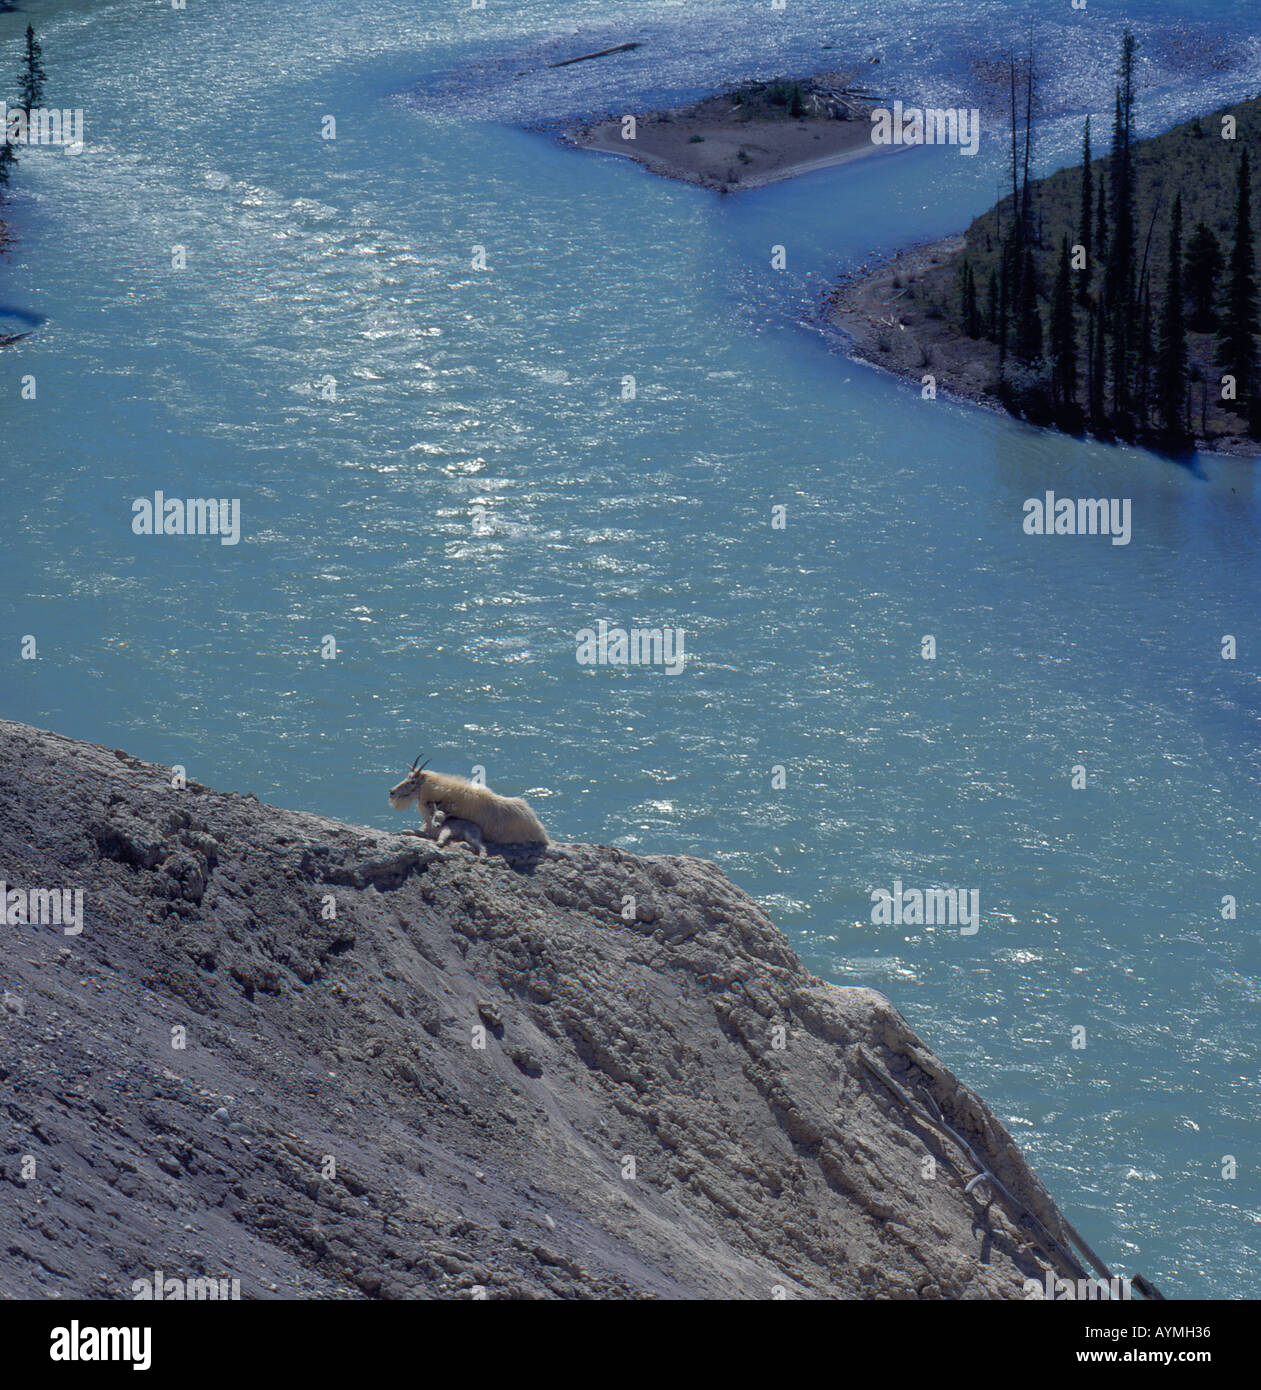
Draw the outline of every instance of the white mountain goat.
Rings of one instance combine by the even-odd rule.
[[[499,844],[548,844],[548,835],[535,814],[524,799],[504,797],[460,777],[428,771],[417,758],[407,777],[389,791],[391,807],[399,811],[411,805],[419,805],[427,833],[434,834],[439,830],[431,807],[439,808],[445,818],[455,818],[470,822],[478,828],[486,841]]]

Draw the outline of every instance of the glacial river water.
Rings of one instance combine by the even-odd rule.
[[[1023,5],[876,1],[839,16],[837,4],[630,4],[288,0],[150,5],[32,1],[0,20],[0,69],[16,69],[19,30],[31,18],[43,38],[51,104],[84,109],[87,149],[27,157],[14,186],[15,255],[0,267],[0,329],[38,321],[36,334],[0,356],[4,536],[2,713],[187,769],[193,779],[356,822],[395,826],[384,792],[417,753],[530,798],[555,836],[714,859],[765,906],[818,974],[884,990],[934,1049],[998,1111],[1086,1239],[1121,1272],[1140,1270],[1174,1296],[1255,1296],[1258,1243],[1258,806],[1261,802],[1261,491],[1254,462],[1203,457],[1190,466],[1051,434],[918,393],[846,359],[808,323],[829,278],[897,246],[960,229],[995,196],[1002,138],[990,130],[976,159],[923,149],[724,199],[560,146],[531,123],[698,92],[729,79],[880,57],[872,83],[924,104],[964,104],[1001,46],[1023,33]],[[1195,7],[1138,0],[1144,129],[1256,90],[1257,51],[1242,0],[1184,20]],[[1041,169],[1072,158],[1083,113],[1109,110],[1116,20],[1065,4],[1037,20],[1049,113],[1038,135]],[[686,630],[683,673],[577,664],[575,634],[599,621]],[[1046,492],[1131,499],[1132,541],[1024,535],[1021,504]],[[132,534],[133,499],[166,496],[240,498],[241,543]],[[895,884],[977,891],[980,930],[872,923],[871,892]],[[621,58],[550,71],[545,60],[633,37],[645,46]]]

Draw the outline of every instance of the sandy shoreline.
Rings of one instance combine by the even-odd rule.
[[[873,143],[866,94],[849,85],[853,77],[823,76],[804,80],[754,84],[679,108],[652,110],[585,123],[565,131],[560,138],[572,147],[633,159],[652,172],[725,193],[758,187],[899,148]]]
[[[969,401],[1001,408],[990,390],[995,370],[968,339],[966,347],[944,318],[931,317],[924,310],[921,286],[937,295],[947,292],[957,258],[966,245],[964,235],[957,234],[904,249],[886,260],[864,267],[840,280],[824,301],[822,316],[823,325],[842,331],[850,343],[851,355],[921,384],[923,375],[932,374],[938,387]]]
[[[577,139],[567,132],[563,140],[580,148],[630,159],[658,175],[687,181],[725,193],[764,186],[828,168],[840,166],[872,155],[897,153],[901,147],[878,146],[867,142],[862,147],[843,149],[795,162],[778,163],[772,168],[748,174],[737,182],[729,183],[724,180],[708,177],[701,171],[691,174],[681,172],[677,165],[667,157],[627,148],[619,136],[607,139]]]

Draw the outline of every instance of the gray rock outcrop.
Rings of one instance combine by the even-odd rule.
[[[166,770],[107,749],[0,721],[0,873],[10,888],[83,890],[83,932],[7,921],[0,965],[0,1296],[125,1298],[156,1269],[180,1278],[236,1278],[248,1297],[1023,1298],[1022,1280],[1069,1270],[1046,1232],[1064,1241],[1062,1218],[998,1119],[926,1049],[883,995],[812,978],[768,917],[709,862],[574,844],[497,852],[479,862],[467,848],[340,823],[192,784],[176,791]],[[908,1109],[906,1099],[939,1112],[1018,1203],[989,1202],[957,1148]]]

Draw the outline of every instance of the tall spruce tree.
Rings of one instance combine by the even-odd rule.
[[[1162,311],[1156,370],[1157,407],[1161,425],[1168,435],[1181,435],[1184,431],[1184,407],[1187,391],[1187,347],[1183,300],[1182,257],[1182,200],[1180,192],[1175,199],[1171,216],[1167,276]]]
[[[1105,295],[1108,309],[1112,364],[1112,406],[1118,428],[1127,431],[1132,404],[1135,300],[1134,190],[1131,147],[1134,115],[1134,37],[1127,28],[1123,36],[1119,75],[1115,96],[1114,127],[1109,171],[1111,233]]]
[[[1107,218],[1107,201],[1105,195],[1105,175],[1101,172],[1096,185],[1095,196],[1096,220],[1093,248],[1096,262],[1106,268],[1110,255],[1110,249]]]
[[[1018,96],[1018,65],[1013,52],[1009,54],[1010,165],[1012,196],[1012,220],[1004,241],[1000,265],[999,297],[1000,303],[1000,377],[1010,343],[1017,359],[1027,365],[1042,354],[1042,325],[1037,306],[1037,278],[1032,252],[1033,228],[1032,186],[1030,175],[1035,78],[1031,38],[1029,53],[1024,65],[1025,89],[1023,104]],[[1024,110],[1023,155],[1021,151],[1020,107]]]
[[[27,111],[41,106],[46,75],[42,65],[42,51],[32,26],[28,23],[25,36],[25,45],[19,84],[19,105]]]
[[[1249,153],[1244,145],[1239,164],[1233,243],[1230,258],[1226,292],[1218,343],[1218,364],[1236,378],[1237,388],[1236,410],[1241,412],[1251,406],[1256,387],[1257,351],[1255,336],[1257,329],[1257,286],[1255,270],[1255,253],[1252,236]]]
[[[1088,420],[1093,420],[1095,394],[1094,371],[1094,304],[1088,301],[1086,308],[1086,321],[1084,361],[1086,377],[1085,383],[1086,413]]]
[[[1075,404],[1077,393],[1077,377],[1076,326],[1074,317],[1069,245],[1066,235],[1062,240],[1059,263],[1053,294],[1051,324],[1052,394],[1056,406],[1071,406]]]
[[[1149,263],[1152,239],[1155,232],[1160,200],[1158,195],[1153,205],[1144,244],[1141,266],[1138,271],[1136,296],[1139,309],[1140,332],[1134,355],[1134,395],[1137,402],[1139,423],[1143,431],[1149,427],[1151,416],[1151,391],[1153,380],[1154,358],[1155,311],[1153,307]]]
[[[1088,356],[1091,364],[1092,394],[1089,405],[1092,428],[1099,430],[1104,428],[1104,403],[1106,399],[1106,374],[1108,317],[1106,300],[1107,284],[1107,268],[1110,262],[1110,244],[1105,183],[1105,174],[1101,172],[1096,182],[1095,195],[1096,222],[1094,240],[1094,253],[1096,262],[1103,270],[1096,292],[1091,301],[1096,311],[1092,314],[1093,332],[1092,345]]]

